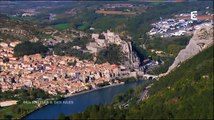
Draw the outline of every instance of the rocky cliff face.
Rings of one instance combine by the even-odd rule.
[[[97,49],[93,49],[95,48],[102,49],[110,44],[114,44],[119,45],[121,49],[124,54],[128,59],[128,60],[124,62],[124,66],[126,66],[128,68],[138,68],[140,63],[140,61],[138,57],[134,51],[133,52],[131,42],[128,42],[121,39],[119,35],[118,35],[113,32],[111,32],[108,30],[107,32],[103,32],[104,38],[99,38],[99,34],[92,34],[92,38],[94,41],[95,42],[90,42],[92,43],[87,45],[87,49],[91,51],[91,53],[97,53],[98,51]]]
[[[122,51],[127,51],[125,52],[128,59],[127,63],[126,61],[125,64],[126,66],[132,68],[138,68],[140,64],[140,60],[136,53],[134,52],[132,47],[131,42],[125,42],[125,45],[129,47],[127,48],[128,47],[124,47],[123,46]]]
[[[213,44],[213,25],[209,24],[203,25],[201,25],[200,28],[195,31],[192,38],[191,39],[189,43],[186,47],[186,48],[180,51],[178,55],[175,59],[174,63],[170,66],[167,72],[166,74],[165,72],[165,75],[172,71],[172,70],[178,66],[179,66],[179,64],[192,57],[200,52]]]

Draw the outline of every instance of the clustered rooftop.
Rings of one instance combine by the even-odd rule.
[[[124,75],[123,74],[127,75],[131,72],[127,70],[125,71],[120,69],[125,69],[124,67],[118,65],[106,63],[100,64],[95,64],[94,62],[85,60],[80,60],[76,57],[66,56],[57,56],[55,55],[47,56],[43,58],[40,54],[36,54],[22,57],[13,57],[13,47],[20,42],[4,43],[6,42],[0,42],[0,87],[2,91],[14,90],[24,88],[34,87],[42,89],[50,94],[57,94],[57,92],[65,93],[70,94],[81,91],[89,89],[89,85],[95,88],[97,84],[103,83],[105,82],[109,82],[109,84],[113,84],[113,82],[119,82],[115,79],[117,78]]]

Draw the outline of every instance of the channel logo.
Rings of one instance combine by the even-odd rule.
[[[195,20],[196,22],[197,18],[197,11],[192,11],[191,14],[191,20]]]

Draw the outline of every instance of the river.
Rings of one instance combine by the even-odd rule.
[[[139,81],[129,82],[128,83],[110,87],[107,87],[102,89],[96,90],[73,96],[58,101],[54,104],[50,104],[43,107],[31,113],[22,119],[56,119],[62,112],[64,115],[68,115],[81,112],[85,110],[88,106],[102,104],[107,104],[111,103],[115,95],[122,93],[126,91],[131,88],[135,88],[137,85],[145,83],[145,81],[143,80],[137,80]]]

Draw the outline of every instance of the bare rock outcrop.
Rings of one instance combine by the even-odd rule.
[[[181,63],[194,56],[200,52],[213,44],[213,25],[211,24],[205,24],[201,25],[199,29],[198,29],[194,32],[193,36],[189,42],[189,43],[186,47],[186,48],[181,50],[178,55],[175,59],[174,63],[170,66],[168,70],[163,76],[167,74],[173,70],[175,68]]]
[[[110,32],[108,29],[107,32],[102,32],[103,38],[100,38],[98,34],[93,33],[92,36],[92,40],[93,38],[94,42],[90,42],[86,47],[91,53],[98,53],[99,51],[100,50],[104,48],[110,44],[115,44],[120,46],[121,50],[128,59],[128,60],[122,64],[128,68],[138,68],[140,63],[140,60],[137,55],[133,50],[131,43],[131,42],[126,41],[121,39],[119,35],[114,33],[115,32]]]

